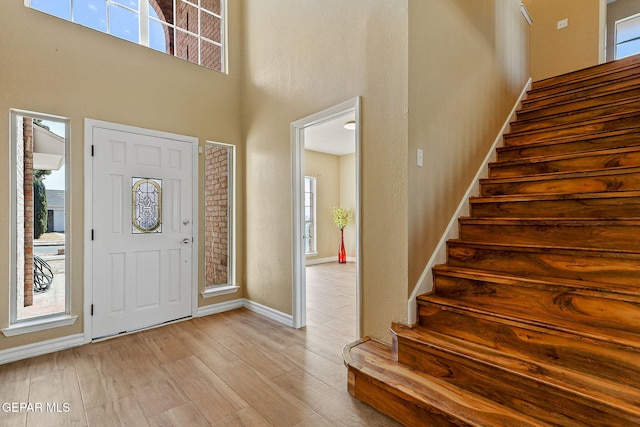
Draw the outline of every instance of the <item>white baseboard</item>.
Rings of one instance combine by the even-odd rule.
[[[237,299],[225,302],[199,307],[197,312],[196,317],[201,317],[233,310],[244,307],[244,298]]]
[[[258,303],[245,299],[244,302],[244,307],[251,311],[252,311],[265,317],[289,327],[293,327],[293,316],[288,314],[283,313]]]
[[[309,259],[305,262],[307,266],[321,264],[327,263],[338,262],[337,256],[333,256],[335,257],[327,257],[315,259]],[[356,257],[347,257],[347,262],[355,263],[356,261]]]
[[[306,261],[306,266],[333,262],[337,262],[337,257],[333,256],[335,257],[328,257],[313,259],[307,259]]]
[[[418,295],[432,292],[433,288],[433,278],[431,270],[436,265],[446,263],[446,242],[451,239],[458,238],[458,220],[461,216],[468,215],[470,211],[469,200],[471,196],[479,194],[479,183],[480,179],[488,176],[488,167],[489,163],[495,160],[496,148],[503,144],[503,135],[508,132],[511,121],[515,118],[515,114],[531,85],[531,77],[524,87],[511,112],[505,121],[489,151],[452,217],[432,255],[424,269],[408,301],[408,324],[415,324],[417,321],[417,304],[416,299]]]
[[[0,365],[16,361],[34,357],[79,346],[85,343],[83,334],[76,334],[68,336],[36,343],[26,345],[12,348],[0,351]]]

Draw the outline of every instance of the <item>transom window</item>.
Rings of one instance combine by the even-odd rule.
[[[37,0],[24,0],[27,6],[72,22],[145,46],[218,71],[224,71],[224,12],[225,0]]]

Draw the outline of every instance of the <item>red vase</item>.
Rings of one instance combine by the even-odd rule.
[[[341,241],[339,250],[338,255],[338,263],[343,264],[347,262],[346,253],[344,242],[344,231],[345,230],[341,229]]]

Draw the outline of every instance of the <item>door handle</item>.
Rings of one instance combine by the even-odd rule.
[[[191,241],[191,239],[189,238],[184,238],[181,242],[181,243],[186,244],[190,243]]]

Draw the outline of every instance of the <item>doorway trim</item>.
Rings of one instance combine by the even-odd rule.
[[[93,190],[93,164],[92,157],[93,135],[95,128],[100,128],[131,133],[135,133],[157,138],[177,140],[191,144],[193,165],[192,172],[192,214],[193,234],[192,249],[191,299],[191,317],[197,317],[198,305],[198,277],[199,217],[198,213],[200,196],[199,192],[198,165],[199,141],[197,137],[187,136],[132,126],[85,118],[84,123],[84,253],[84,301],[83,305],[84,325],[84,343],[92,342],[92,322],[91,307],[93,299],[93,252],[91,240],[91,231],[93,227],[93,213],[92,208]]]
[[[362,263],[361,250],[361,228],[360,211],[361,189],[361,150],[360,121],[361,97],[358,96],[326,109],[291,123],[292,184],[292,274],[293,290],[292,294],[293,316],[293,328],[300,328],[306,326],[306,258],[304,248],[304,211],[303,207],[304,195],[304,129],[320,124],[350,113],[354,113],[356,125],[355,137],[356,177],[356,205],[355,209],[356,229],[356,330],[357,339],[361,337],[361,268]]]

